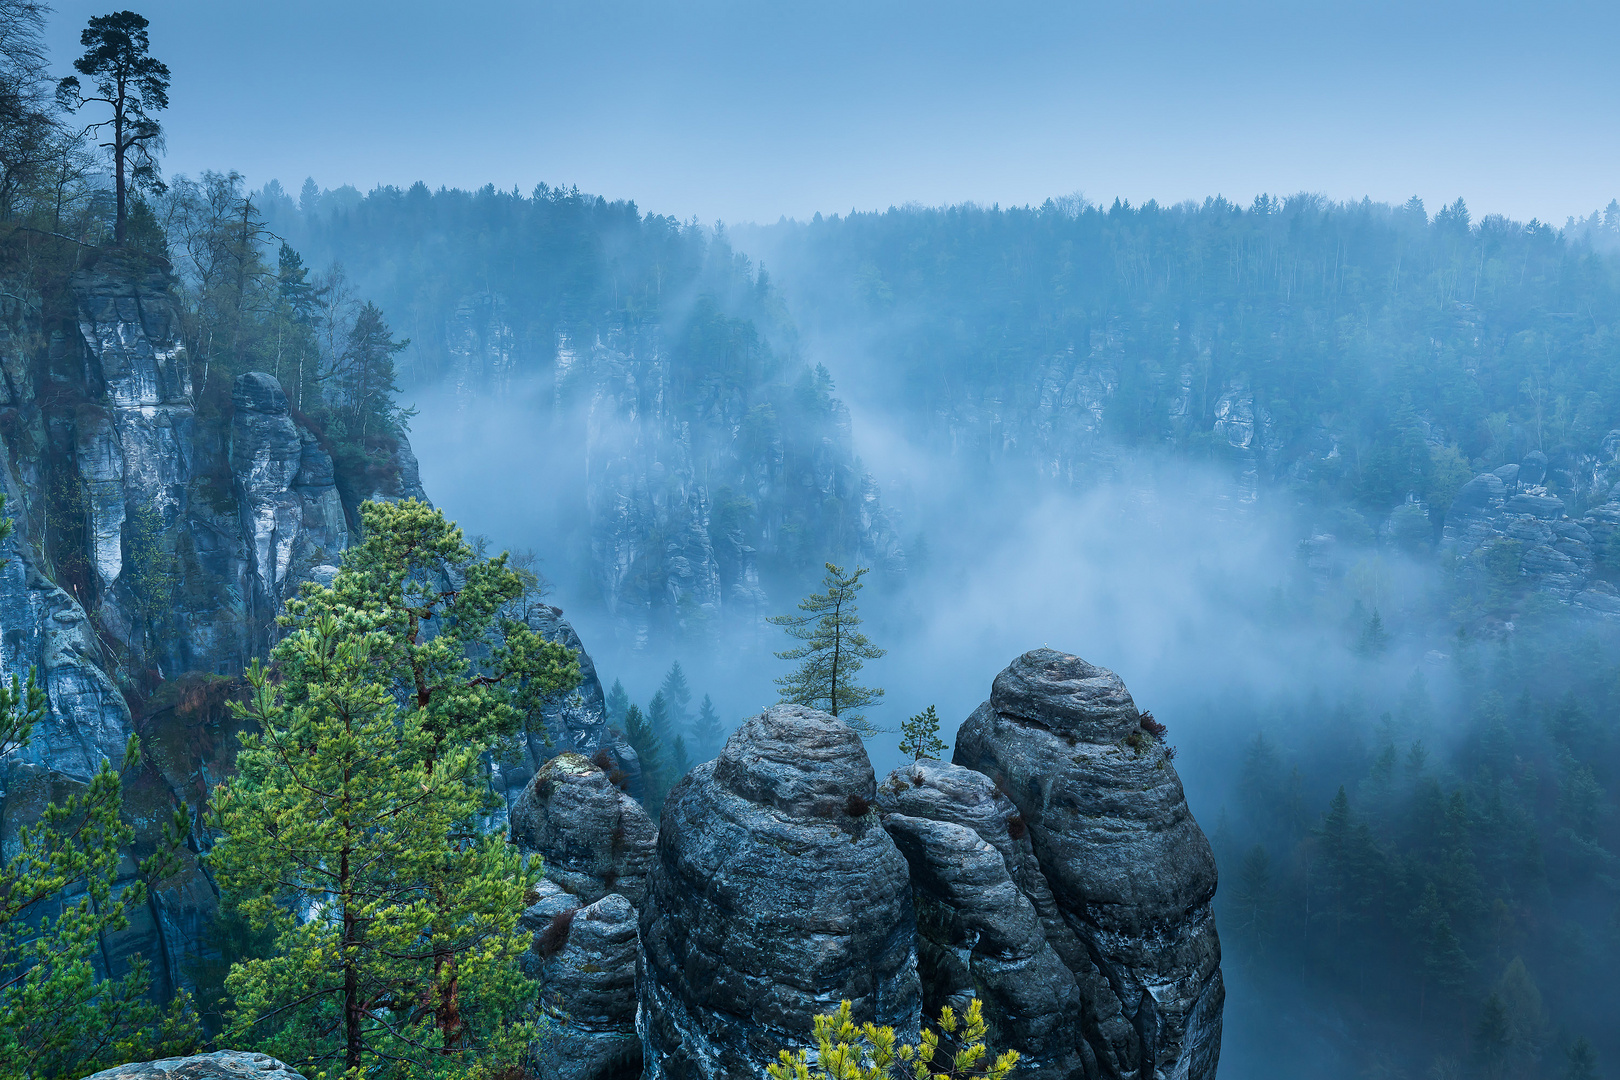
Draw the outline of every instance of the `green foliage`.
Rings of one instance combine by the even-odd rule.
[[[149,964],[138,955],[122,977],[98,977],[103,936],[129,928],[129,913],[146,904],[147,883],[170,874],[189,819],[183,806],[177,809],[156,850],[140,864],[138,881],[118,887],[119,868],[135,831],[122,820],[122,779],[110,762],[105,762],[84,787],[46,805],[38,821],[19,830],[0,872],[0,1080],[71,1080],[136,1056],[189,1052],[199,1035],[188,997],[181,994],[165,1012],[149,1002]],[[0,682],[0,757],[27,746],[32,728],[46,717],[46,699],[31,670],[25,682],[14,674],[8,686]],[[139,760],[139,742],[130,739],[123,769],[133,768]],[[35,780],[53,790],[74,786],[43,772]],[[10,535],[12,523],[0,512],[0,542]]]
[[[935,707],[932,703],[922,712],[911,717],[902,723],[901,732],[902,737],[899,747],[902,754],[912,757],[915,762],[925,758],[936,758],[939,752],[947,748],[947,743],[938,737],[940,722]]]
[[[794,672],[776,680],[783,701],[818,708],[837,716],[866,736],[877,732],[860,711],[878,702],[885,692],[880,688],[865,688],[856,679],[866,660],[883,657],[886,651],[871,644],[859,628],[856,600],[866,568],[859,568],[847,575],[841,566],[825,563],[824,592],[811,594],[797,606],[805,614],[771,616],[768,621],[785,629],[788,634],[806,644],[774,654],[781,659],[802,661]]]
[[[771,1080],[897,1080],[903,1076],[919,1080],[956,1080],[970,1077],[1003,1080],[1013,1072],[1020,1055],[1015,1050],[996,1054],[985,1045],[987,1029],[979,999],[973,998],[965,1018],[960,1020],[949,1006],[943,1007],[937,1025],[925,1028],[917,1045],[900,1043],[893,1029],[868,1022],[857,1025],[853,1019],[851,1002],[845,999],[835,1013],[817,1015],[813,1022],[817,1048],[813,1067],[806,1050],[779,1052],[779,1062],[766,1067]]]
[[[692,694],[680,663],[677,659],[672,664],[662,683],[660,688],[669,712],[669,722],[672,727],[679,729],[687,727],[690,721],[690,706]]]
[[[165,542],[163,520],[158,511],[149,505],[140,505],[131,508],[126,519],[125,539],[128,550],[128,585],[136,601],[139,613],[148,623],[168,612],[176,589],[180,582],[179,560]]]
[[[605,698],[605,707],[609,723],[617,727],[622,727],[626,721],[626,715],[630,705],[629,697],[620,680],[616,678]]]
[[[538,718],[544,698],[579,684],[578,658],[501,613],[524,589],[504,557],[479,558],[438,510],[410,501],[362,504],[363,533],[329,588],[309,584],[281,620],[289,632],[273,651],[276,679],[256,664],[249,674],[253,698],[241,711],[259,730],[244,737],[236,774],[216,794],[214,826],[224,834],[210,856],[224,889],[253,929],[275,933],[275,955],[237,963],[226,983],[235,1004],[230,1037],[311,1069],[339,1068],[389,1076],[455,1075],[517,1061],[532,1036],[533,987],[517,971],[516,960],[529,943],[515,922],[540,871],[483,826],[495,800],[482,773],[482,755]]]
[[[627,706],[624,716],[624,729],[628,740],[637,754],[641,769],[643,793],[642,804],[656,818],[660,815],[664,796],[668,790],[668,776],[670,765],[667,749],[661,734],[649,715],[632,703]]]

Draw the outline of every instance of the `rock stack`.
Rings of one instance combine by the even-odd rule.
[[[696,768],[670,792],[657,839],[640,808],[580,755],[562,755],[543,768],[511,813],[514,840],[546,858],[548,882],[524,919],[537,938],[529,969],[542,977],[559,1034],[546,1064],[550,1076],[589,1080],[631,1077],[630,1023],[640,1029],[636,1063],[648,1080],[704,1080],[762,1076],[779,1051],[807,1045],[814,1017],[850,999],[856,1015],[915,1039],[921,1019],[981,1000],[993,1047],[1020,1051],[1019,1077],[1039,1080],[1214,1080],[1224,996],[1212,907],[1217,875],[1209,844],[1190,815],[1160,727],[1139,711],[1118,676],[1074,656],[1044,649],[1024,654],[996,678],[990,698],[960,728],[953,764],[925,760],[894,771],[879,788],[859,736],[834,716],[794,705],[776,706],[742,724],[716,760]]]
[[[958,732],[953,761],[990,778],[1016,807],[1051,899],[1037,883],[1029,897],[1038,911],[1050,902],[1049,939],[1070,970],[1080,991],[1089,1076],[1213,1078],[1218,1057],[1224,992],[1212,905],[1217,871],[1209,843],[1191,816],[1168,752],[1116,674],[1071,655],[1043,648],[1020,656],[994,680],[990,700],[977,709]]]
[[[781,1049],[806,1045],[814,1016],[850,999],[856,1015],[916,1036],[922,996],[917,973],[915,923],[907,863],[874,813],[875,776],[864,747],[850,726],[818,710],[781,704],[743,723],[716,760],[699,766],[674,788],[666,801],[647,901],[641,912],[642,972],[639,987],[648,1080],[709,1080],[761,1076]]]
[[[642,1074],[641,1044],[636,1032],[637,907],[646,897],[646,875],[653,858],[656,831],[646,812],[596,764],[576,753],[564,753],[543,765],[510,811],[512,843],[542,858],[546,878],[535,901],[525,912],[521,924],[535,935],[524,970],[542,983],[542,1004],[550,1020],[549,1034],[539,1058],[542,1080],[634,1080]]]

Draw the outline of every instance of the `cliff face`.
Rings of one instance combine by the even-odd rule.
[[[45,801],[85,782],[104,760],[120,762],[131,734],[143,736],[142,761],[125,782],[126,805],[137,828],[136,854],[148,847],[177,802],[199,809],[235,754],[234,730],[225,710],[233,676],[270,646],[275,613],[301,582],[329,575],[349,541],[356,506],[374,492],[342,489],[319,436],[295,418],[276,379],[259,372],[238,376],[225,409],[200,409],[179,331],[179,315],[164,274],[108,259],[70,280],[71,317],[47,321],[36,306],[12,304],[0,335],[0,441],[5,451],[0,473],[14,527],[0,575],[0,675],[36,670],[50,706],[29,747],[0,761],[0,829],[8,836],[35,818]],[[114,968],[134,952],[151,960],[158,994],[194,984],[208,962],[203,933],[216,904],[214,889],[193,859],[104,950]],[[408,444],[400,442],[397,494],[422,496]]]

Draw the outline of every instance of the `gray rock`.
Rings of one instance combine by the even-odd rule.
[[[1164,748],[1140,729],[1140,714],[1118,675],[1073,656],[1045,648],[1022,655],[995,679],[990,700],[975,711],[958,732],[953,761],[996,780],[1017,807],[1061,921],[1084,946],[1084,956],[1065,955],[1085,1001],[1082,1022],[1101,1075],[1213,1078],[1218,1057],[1224,992],[1212,905],[1217,873],[1210,846],[1188,810],[1180,782]]]
[[[983,774],[948,764],[926,761],[896,769],[878,789],[883,825],[909,862],[918,926],[918,966],[923,988],[923,1016],[935,1017],[946,1004],[961,1012],[975,996],[983,1002],[992,1047],[1019,1051],[1018,1075],[1036,1080],[1063,1080],[1095,1073],[1095,1061],[1081,1027],[1082,1004],[1078,982],[1048,939],[1048,923],[1055,911],[1018,809]],[[1064,939],[1070,938],[1058,919],[1054,927]],[[1041,899],[1044,912],[1036,908],[1031,896]]]
[[[260,1053],[236,1051],[219,1051],[211,1053],[127,1064],[95,1073],[85,1080],[303,1080],[303,1076],[281,1061]]]
[[[921,990],[917,974],[915,921],[907,862],[869,808],[877,784],[860,738],[846,724],[816,710],[783,704],[748,720],[731,736],[717,760],[699,765],[671,791],[665,806],[648,898],[641,911],[642,973],[638,987],[648,1080],[760,1076],[782,1049],[806,1045],[814,1016],[849,998],[858,1017],[886,1024],[914,1038],[919,1025]]]
[[[510,810],[511,841],[522,850],[542,856],[546,877],[587,904],[611,893],[620,893],[639,906],[646,896],[646,878],[655,856],[656,829],[640,803],[614,785],[602,769],[577,753],[567,752],[554,758],[541,768]]]
[[[544,1080],[635,1080],[642,1075],[642,1045],[636,1030],[637,911],[623,895],[613,893],[567,914],[555,931],[539,933],[525,964],[542,985],[541,1002],[550,1023],[540,1049],[538,1075]]]

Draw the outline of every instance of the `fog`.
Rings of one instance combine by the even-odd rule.
[[[905,575],[870,579],[860,607],[870,637],[889,652],[862,673],[888,694],[868,718],[889,731],[867,743],[879,777],[901,762],[893,731],[909,714],[937,705],[947,737],[988,694],[992,678],[1021,651],[1051,645],[1119,672],[1139,705],[1167,725],[1193,813],[1212,835],[1227,814],[1246,747],[1261,730],[1285,752],[1307,759],[1360,749],[1374,739],[1374,717],[1394,709],[1416,673],[1440,701],[1449,693],[1451,667],[1418,625],[1437,585],[1432,567],[1387,553],[1348,551],[1313,567],[1300,556],[1299,542],[1313,531],[1311,517],[1295,508],[1249,499],[1232,470],[1167,458],[1139,460],[1081,489],[1039,480],[1024,461],[986,467],[922,449],[897,434],[902,425],[856,407],[854,423],[862,463],[882,482],[885,498],[912,550]],[[452,394],[421,393],[413,432],[426,490],[468,532],[488,535],[496,547],[534,548],[559,603],[580,632],[606,685],[621,678],[635,701],[646,703],[673,659],[682,661],[696,697],[709,693],[729,725],[777,699],[770,680],[790,667],[768,654],[790,643],[776,628],[732,628],[703,643],[657,642],[640,652],[618,642],[582,560],[583,463],[580,417],[553,418],[546,392],[536,387],[457,408]],[[1332,1019],[1306,998],[1290,998],[1286,973],[1267,976],[1264,995],[1245,970],[1228,963],[1230,993],[1223,1076],[1294,1075],[1307,1064],[1319,1075],[1349,1074],[1345,1046],[1336,1046]],[[1409,631],[1391,651],[1374,659],[1357,654],[1356,601]],[[1351,730],[1330,730],[1324,701],[1359,704]],[[1321,807],[1332,793],[1313,773],[1305,803]],[[773,593],[772,609],[791,611],[797,594]],[[1450,737],[1445,730],[1425,730],[1428,745],[1442,749]],[[1280,1043],[1278,1009],[1297,1011]]]

